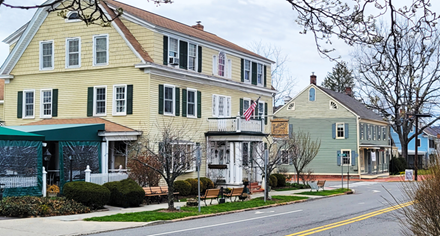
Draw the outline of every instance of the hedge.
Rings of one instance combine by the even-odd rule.
[[[103,206],[109,202],[110,198],[110,191],[105,187],[97,184],[86,182],[79,181],[75,182],[71,182],[67,183],[63,186],[63,193],[67,199],[72,199],[85,205],[92,209],[96,209],[103,208]]]

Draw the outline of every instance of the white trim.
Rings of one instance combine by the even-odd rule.
[[[65,45],[65,68],[80,68],[81,66],[81,38],[79,37],[74,37],[70,38],[66,38]],[[69,65],[70,61],[70,57],[69,59],[70,53],[70,49],[69,42],[72,41],[76,41],[74,40],[78,40],[78,65],[71,66]]]
[[[336,134],[335,135],[336,139],[345,139],[345,123],[341,122],[337,122],[339,123],[335,123],[335,130]],[[343,136],[342,137],[338,137],[338,125],[341,125],[342,124],[343,131],[342,134]]]
[[[243,100],[243,113],[250,107],[252,103],[252,99],[250,98],[244,97]],[[244,102],[246,101],[250,102],[249,103],[248,107],[246,108],[245,109]]]
[[[191,42],[187,42],[187,69],[191,71],[198,72],[198,58],[199,60],[198,55],[198,45],[195,43]],[[193,70],[189,68],[190,54],[189,56],[190,48],[190,44],[195,45],[195,55],[194,70]]]
[[[175,116],[176,108],[175,110],[176,102],[176,94],[175,89],[176,91],[176,87],[175,85],[165,84],[163,86],[164,91],[163,92],[163,115],[171,116]],[[172,88],[172,112],[166,112],[166,91],[165,91],[167,87],[170,88]]]
[[[92,39],[93,41],[93,66],[105,66],[109,64],[109,34],[101,34],[97,35],[94,35]],[[96,63],[96,44],[96,40],[97,38],[101,38],[104,37],[106,38],[106,63]]]
[[[10,45],[15,43],[16,42],[20,39],[20,37],[27,28],[30,22],[30,21],[23,25],[17,30],[10,35],[1,42],[3,42]]]
[[[69,11],[66,16],[65,21],[66,23],[81,22],[82,20],[78,18],[79,19],[69,19],[70,15],[74,13],[78,13],[77,14],[79,13],[76,11]]]
[[[0,75],[0,79],[5,79],[5,80],[9,79],[13,79],[14,77],[14,75],[6,74],[4,75]]]
[[[338,105],[335,101],[331,100],[329,102],[329,109],[332,110],[337,110],[338,109]],[[335,107],[332,106],[332,102],[335,106]],[[316,91],[314,92],[316,93]],[[314,95],[316,96],[316,94]]]
[[[180,39],[176,37],[168,36],[167,35],[168,39],[168,43],[167,58],[167,64],[168,66],[180,68]],[[179,63],[176,65],[171,65],[170,62],[171,41],[172,39],[175,40],[176,40],[177,51],[175,52],[176,54],[176,56],[172,58],[174,58],[179,59]]]
[[[353,150],[349,149],[342,149],[340,150],[341,154],[341,157],[340,155],[341,160],[340,161],[342,166],[351,166],[351,158],[352,160],[351,155],[351,151]],[[343,157],[342,155],[344,151],[348,151],[349,155],[349,162],[348,164],[344,164],[343,161]]]
[[[94,86],[93,93],[93,116],[106,116],[107,114],[107,95],[108,91],[107,89],[107,85],[102,85],[98,86]],[[97,114],[96,111],[97,107],[96,106],[96,90],[100,88],[105,88],[105,98],[104,103],[105,101],[104,109],[105,109],[104,113]]]
[[[115,84],[117,85],[113,85],[113,89],[112,104],[112,115],[115,116],[125,116],[127,112],[127,84]],[[116,110],[117,106],[116,99],[116,89],[120,87],[124,87],[124,103],[125,101],[124,108],[124,112],[117,112]]]
[[[250,86],[246,84],[241,82],[237,82],[230,80],[226,80],[219,77],[211,76],[195,72],[184,70],[175,70],[170,67],[149,63],[147,64],[139,64],[135,65],[135,68],[144,69],[144,73],[147,73],[166,77],[182,81],[192,82],[209,86],[215,86],[219,87],[219,82],[223,88],[231,89],[249,93],[255,93],[259,94],[263,96],[271,97],[276,91],[268,88],[255,86]]]
[[[4,100],[0,100],[0,104],[4,104]]]
[[[258,107],[258,112],[259,114],[255,114],[258,116],[256,117],[262,119],[265,118],[265,113],[264,115],[265,111],[265,101],[262,101],[260,100],[257,105]],[[263,108],[261,112],[260,110],[259,104],[263,104],[262,105]],[[261,113],[261,117],[260,118],[260,113]]]
[[[35,89],[31,89],[27,90],[23,90],[22,111],[22,119],[34,119],[35,117],[35,105],[36,107],[35,100],[36,95],[35,93]],[[31,116],[26,116],[26,93],[30,93],[31,91],[33,94],[33,103],[32,101],[33,107],[33,112],[32,110],[33,115]]]
[[[256,80],[257,82],[257,86],[261,86],[260,87],[264,86],[264,65],[260,63],[256,63],[257,65],[257,71],[256,76],[257,76]],[[261,68],[261,83],[258,82],[258,68],[260,64]]]
[[[252,76],[252,61],[247,59],[243,59],[243,79],[244,83],[249,84],[251,84]],[[249,63],[249,73],[248,80],[246,80],[245,71],[246,73],[246,61],[250,62]]]
[[[53,110],[53,89],[49,88],[51,89],[41,89],[40,92],[40,118],[52,118]],[[47,91],[50,91],[51,95],[50,96],[50,101],[51,99],[50,106],[51,106],[50,111],[51,114],[49,115],[44,115],[44,104],[43,99],[44,101],[44,95],[43,93]]]
[[[187,97],[186,102],[187,100],[186,104],[187,102],[186,113],[187,117],[192,118],[197,118],[197,89],[187,88]],[[194,115],[189,115],[189,108],[188,110],[189,104],[189,91],[194,92]]]
[[[217,94],[213,94],[212,96],[213,98],[216,97],[215,104],[212,104],[213,108],[213,110],[216,113],[211,116],[216,117],[222,118],[225,117],[232,117],[231,110],[232,112],[231,96],[221,95]],[[223,115],[221,115],[219,114],[220,110],[220,98],[221,96],[224,100],[223,109]]]
[[[40,71],[49,70],[53,70],[54,68],[54,40],[47,40],[45,41],[40,41],[39,44],[39,67]],[[45,44],[51,44],[52,46],[51,63],[51,67],[44,67],[43,56],[43,45]]]

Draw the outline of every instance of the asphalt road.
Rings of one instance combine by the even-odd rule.
[[[336,235],[344,236],[378,235],[382,236],[389,235],[401,235],[401,227],[395,218],[399,216],[396,211],[390,209],[390,204],[385,199],[393,201],[386,189],[401,200],[401,183],[353,182],[349,187],[355,190],[355,194],[318,199],[301,203],[283,206],[205,218],[136,228],[103,233],[94,235],[118,236],[157,235],[208,235],[212,236],[219,235]],[[326,186],[340,187],[341,183],[333,182],[327,182]]]

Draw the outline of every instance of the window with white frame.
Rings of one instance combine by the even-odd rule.
[[[40,108],[40,114],[41,118],[51,118],[52,116],[52,89],[43,89],[45,90],[41,90],[40,101],[41,101]]]
[[[359,127],[360,125],[360,140],[363,140],[364,138],[364,131],[365,133],[364,128],[364,123],[360,123]]]
[[[94,52],[94,65],[107,65],[108,63],[108,35],[95,35],[94,38],[93,43],[94,41],[94,48],[93,46]]]
[[[376,140],[376,126],[375,125],[371,125],[372,134],[371,137],[372,135],[372,140]]]
[[[41,42],[40,43],[40,70],[52,70],[54,67],[54,42],[52,41],[43,41]]]
[[[80,50],[81,52],[80,45],[80,38],[70,38],[66,40],[66,68],[73,68],[80,67]]]
[[[288,150],[281,150],[281,164],[285,164],[285,165],[289,164],[289,154]]]
[[[169,143],[164,146],[163,143],[159,143],[159,154],[164,155],[167,160],[169,156],[171,159],[171,171],[180,170],[189,171],[193,171],[195,167],[195,151],[196,146],[192,143]]]
[[[372,134],[371,136],[372,130],[372,125],[368,124],[367,125],[367,138],[368,136],[367,140],[371,140],[371,138]]]
[[[213,117],[230,117],[231,115],[231,98],[230,96],[218,95],[214,94],[212,98],[213,104],[212,102],[213,112]]]
[[[225,74],[225,67],[226,57],[224,52],[220,52],[218,58],[218,74],[219,76],[223,76],[224,78]]]
[[[179,53],[179,40],[174,38],[170,38],[169,40],[168,55],[168,61],[170,65],[177,65],[178,63]]]
[[[78,22],[82,20],[80,18],[78,12],[74,11],[70,11],[66,16],[66,17],[65,21],[68,22]]]
[[[244,60],[244,82],[246,82],[250,83],[251,75],[251,64],[250,60]]]
[[[249,108],[251,103],[251,99],[247,98],[243,98],[243,112],[244,112]]]
[[[377,126],[377,132],[376,130],[377,134],[376,132],[377,138],[377,140],[381,140],[381,135],[382,137],[381,132],[381,127],[379,126]]]
[[[257,64],[257,85],[263,85],[263,65],[258,63]]]
[[[258,114],[257,114],[259,119],[265,118],[264,117],[264,102],[259,102],[258,105]]]
[[[338,108],[337,104],[333,101],[331,101],[330,100],[329,105],[330,110],[337,110]]]
[[[127,85],[123,84],[125,85],[114,85],[113,88],[113,115],[126,115],[127,99]]]
[[[173,115],[174,115],[175,97],[175,86],[169,85],[164,85],[164,114]]]
[[[191,70],[196,71],[197,55],[197,45],[190,43],[188,45],[188,69]]]
[[[23,107],[24,113],[23,111],[24,117],[25,118],[34,118],[34,111],[35,95],[35,91],[33,90],[24,90],[23,93],[23,98],[24,104],[23,102]]]
[[[386,127],[382,127],[382,130],[383,140],[386,140],[387,136],[386,138]]]
[[[94,115],[99,116],[106,115],[106,92],[106,86],[95,86],[94,89]]]
[[[196,117],[197,112],[196,108],[197,110],[197,90],[193,89],[187,89],[187,116],[190,117]]]
[[[344,165],[351,165],[351,150],[341,150],[341,164]]]
[[[344,139],[345,137],[345,124],[343,123],[336,123],[336,138],[339,139]]]

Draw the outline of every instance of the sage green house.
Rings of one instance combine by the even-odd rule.
[[[352,97],[351,89],[347,89],[345,93],[339,93],[316,85],[316,75],[311,75],[311,84],[274,113],[274,118],[287,119],[289,124],[289,133],[301,131],[310,133],[312,140],[321,139],[320,149],[315,159],[305,168],[313,170],[314,175],[340,176],[342,168],[345,176],[349,170],[351,175],[361,178],[375,178],[382,175],[388,175],[389,155],[391,149],[389,139],[389,126],[381,117],[369,109],[363,104]],[[295,173],[293,166],[288,163],[283,163],[282,167],[290,173]]]

